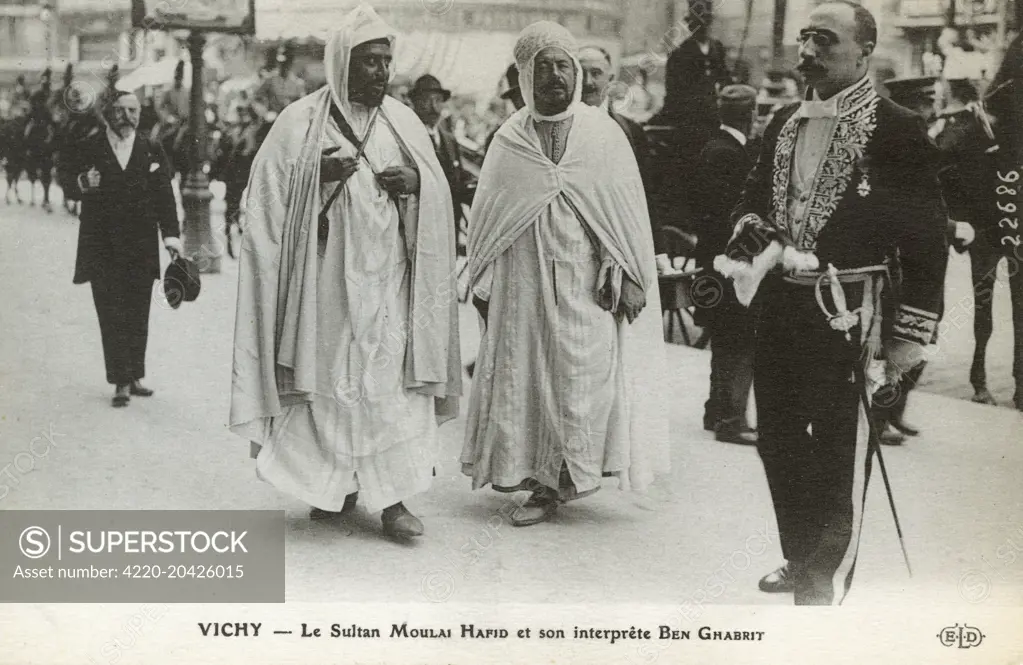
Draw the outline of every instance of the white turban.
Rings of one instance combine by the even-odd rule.
[[[396,39],[396,32],[383,21],[370,6],[362,4],[347,14],[329,36],[325,48],[324,58],[325,74],[332,98],[348,122],[352,122],[351,106],[349,100],[348,77],[351,51],[360,44],[379,39],[387,39],[393,50]],[[394,72],[392,67],[391,77],[393,80]]]
[[[530,113],[535,119],[552,121],[561,120],[574,114],[576,106],[580,103],[582,92],[582,73],[581,66],[576,56],[577,48],[576,40],[567,29],[559,24],[549,21],[539,21],[528,26],[520,33],[514,48],[514,55],[519,72],[519,82],[523,100]],[[575,71],[575,85],[570,104],[566,110],[554,116],[543,116],[536,109],[534,95],[534,60],[539,52],[548,47],[559,48],[567,53],[572,59]]]

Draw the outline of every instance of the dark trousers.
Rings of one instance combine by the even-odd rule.
[[[755,367],[758,407],[759,451],[773,500],[783,554],[789,562],[805,571],[796,577],[795,604],[838,604],[844,599],[852,580],[869,469],[866,420],[860,397],[862,376],[854,371],[861,356],[857,327],[851,331],[852,341],[846,341],[844,334],[831,329],[815,300],[813,287],[787,285],[778,280],[763,284],[763,309],[758,323]],[[857,289],[847,289],[850,304],[857,302],[853,294]]]
[[[225,232],[229,232],[231,226],[239,223],[238,219],[240,214],[240,204],[244,189],[247,183],[244,181],[236,181],[232,179],[227,182],[225,188]]]
[[[899,380],[896,384],[880,386],[873,396],[874,417],[877,424],[879,433],[883,433],[891,422],[899,424],[903,422],[909,395],[919,382],[926,367],[927,362],[922,362],[915,367],[903,373]]]
[[[741,426],[747,425],[745,417],[750,390],[753,382],[754,354],[754,314],[735,299],[734,294],[727,282],[723,282],[728,288],[724,290],[725,296],[721,303],[708,313],[711,333],[711,365],[709,398],[705,404],[704,422],[712,426],[721,423],[734,423]]]
[[[994,289],[997,273],[997,265],[1003,253],[985,242],[977,241],[969,249],[971,265],[971,273],[974,297],[974,326],[975,348],[970,373],[970,382],[976,392],[987,387],[985,362],[987,345],[993,331],[992,316],[992,306]]]
[[[145,357],[148,335],[148,328],[153,279],[95,279],[91,281],[92,291],[101,331],[107,382],[116,385],[126,385],[145,376]]]

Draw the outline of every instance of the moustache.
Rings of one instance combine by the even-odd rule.
[[[814,72],[823,71],[826,69],[819,64],[811,61],[803,61],[797,65],[797,70],[804,72]]]

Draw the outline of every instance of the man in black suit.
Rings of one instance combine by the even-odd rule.
[[[735,269],[736,286],[759,307],[754,368],[758,413],[758,449],[773,500],[785,565],[761,579],[760,588],[768,592],[794,592],[796,604],[840,604],[849,591],[854,571],[873,449],[867,441],[869,414],[865,406],[882,373],[875,360],[883,351],[889,383],[919,364],[937,326],[947,260],[946,215],[937,176],[940,155],[928,137],[922,118],[878,95],[867,73],[878,34],[872,13],[850,0],[826,0],[810,13],[800,34],[799,67],[810,87],[804,102],[780,109],[766,129],[762,151],[732,216],[737,229],[725,253],[735,259],[754,257],[754,265]],[[901,273],[897,303],[881,299],[892,292],[886,275],[893,259]],[[838,285],[845,291],[846,316],[836,316],[842,308]]]
[[[468,185],[468,177],[462,167],[460,148],[457,140],[441,120],[444,105],[450,98],[451,92],[443,88],[437,77],[427,74],[420,77],[408,94],[417,115],[426,127],[448,182],[454,207],[454,218],[457,229],[462,217],[462,204],[470,205],[472,201],[471,191]]]
[[[117,387],[111,404],[116,407],[127,406],[131,396],[150,396],[153,392],[140,383],[144,376],[149,313],[154,281],[160,277],[159,236],[173,259],[180,253],[179,227],[171,181],[172,172],[169,161],[161,148],[135,132],[140,116],[140,102],[132,93],[116,92],[102,111],[107,130],[85,142],[79,153],[78,181],[83,193],[80,230],[74,284],[90,283],[101,329],[107,381]]]
[[[742,194],[742,187],[753,165],[753,158],[745,149],[756,111],[757,90],[746,85],[730,85],[721,90],[718,100],[719,129],[704,148],[700,156],[699,183],[696,198],[699,214],[698,242],[695,253],[698,264],[714,282],[694,292],[701,321],[710,327],[712,355],[709,398],[705,404],[704,429],[713,430],[718,441],[753,445],[757,440],[745,417],[753,377],[754,343],[754,315],[736,300],[734,292],[721,275],[713,272],[713,257],[723,253],[731,235],[730,213]]]
[[[604,49],[598,46],[585,46],[578,52],[578,59],[582,68],[583,80],[582,101],[587,105],[599,107],[607,111],[609,115],[623,130],[630,143],[642,176],[646,174],[649,149],[647,138],[643,129],[639,124],[617,112],[610,97],[614,76],[610,54]]]
[[[710,15],[691,19],[695,24],[691,36],[670,54],[667,60],[665,72],[665,101],[660,115],[670,124],[677,125],[695,122],[712,124],[716,118],[715,107],[717,91],[732,82],[726,62],[726,49],[719,40],[713,39],[709,35]]]

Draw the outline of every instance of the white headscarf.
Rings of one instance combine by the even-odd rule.
[[[351,11],[331,33],[325,47],[324,61],[327,84],[332,98],[349,124],[353,124],[353,114],[349,96],[348,79],[351,51],[360,44],[379,39],[387,39],[393,51],[396,39],[396,32],[383,21],[370,6],[363,4]],[[393,80],[395,69],[391,69],[391,77]]]
[[[520,34],[514,48],[514,54],[519,73],[519,83],[523,99],[530,114],[537,120],[552,121],[562,120],[574,114],[577,106],[581,103],[582,89],[582,68],[576,56],[577,48],[576,40],[567,29],[559,24],[549,21],[540,21],[527,26]],[[560,48],[571,57],[575,71],[575,85],[570,104],[566,110],[556,115],[544,116],[537,111],[534,96],[534,62],[538,53],[548,47]]]

